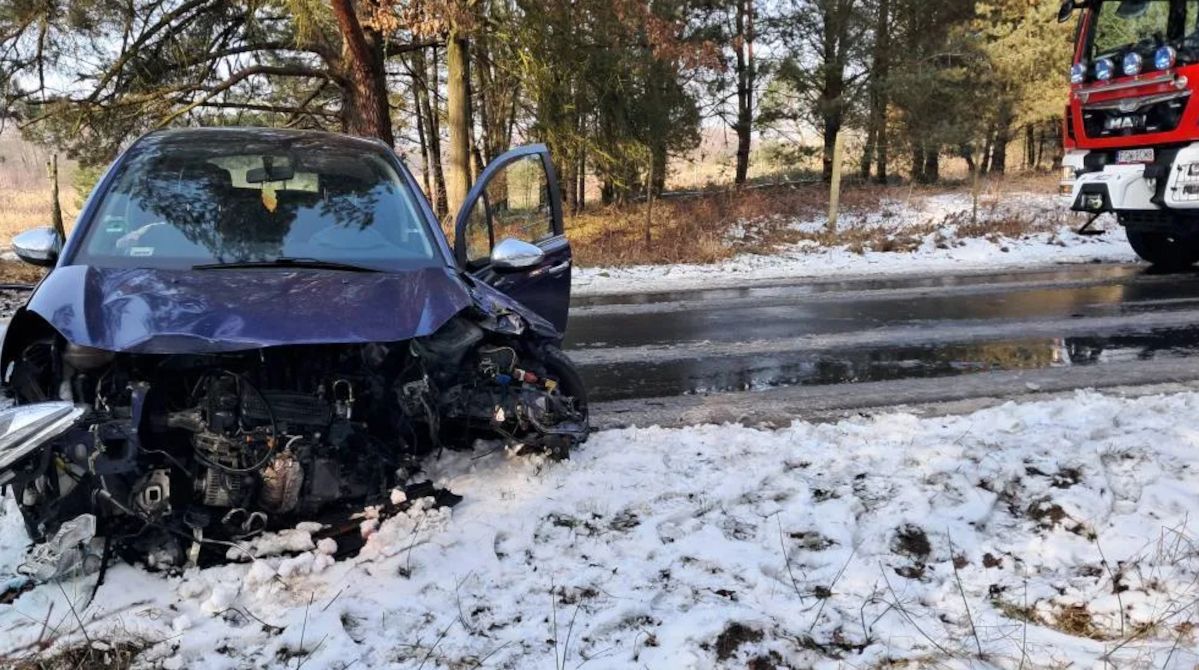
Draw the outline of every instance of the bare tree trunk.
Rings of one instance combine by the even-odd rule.
[[[991,173],[1002,174],[1006,173],[1007,161],[1007,153],[1008,145],[1012,139],[1011,123],[1012,119],[1010,106],[1006,103],[1002,103],[999,108],[998,119],[996,124],[994,144],[992,148]]]
[[[649,180],[649,187],[648,196],[652,198],[661,194],[665,189],[665,182],[667,170],[667,149],[664,141],[654,143],[651,154],[651,171],[652,179]]]
[[[833,168],[833,160],[836,138],[841,129],[841,112],[839,110],[825,113],[825,123],[822,135],[823,139],[823,179],[825,183],[831,183]]]
[[[924,149],[922,144],[914,142],[911,148],[911,181],[919,183],[924,183],[924,169],[925,165],[924,156]]]
[[[994,142],[994,131],[988,131],[984,143],[983,150],[981,156],[981,164],[979,167],[981,175],[985,175],[990,172],[993,146]]]
[[[471,184],[478,179],[484,169],[485,165],[475,134],[475,119],[476,107],[475,88],[471,72],[474,68],[470,67],[470,50],[467,54],[466,93],[467,127],[469,151],[473,162],[469,180]]]
[[[1034,164],[1034,169],[1040,169],[1042,163],[1046,138],[1046,134],[1044,126],[1043,124],[1038,133],[1036,157]]]
[[[736,0],[736,29],[737,33],[736,58],[738,116],[735,126],[738,142],[736,161],[735,184],[741,187],[747,180],[752,143],[754,90],[756,74],[755,69],[754,42],[754,0]]]
[[[644,240],[647,250],[652,246],[652,215],[655,191],[654,187],[655,179],[656,157],[651,156],[646,183],[647,203],[644,231]]]
[[[969,144],[963,144],[959,150],[959,155],[963,158],[967,165],[968,175],[977,176],[977,165],[974,156],[974,147]]]
[[[1025,125],[1025,149],[1024,164],[1026,169],[1034,169],[1036,162],[1036,144],[1035,129],[1034,124],[1030,123]]]
[[[577,179],[575,171],[577,166],[576,162],[567,160],[563,163],[560,175],[564,209],[567,214],[576,214],[578,210],[578,202]]]
[[[581,210],[579,186],[578,182],[580,161],[568,152],[564,152],[562,157],[564,194],[567,210],[572,214],[576,214]],[[576,108],[572,113],[574,118],[573,126],[576,137],[582,137],[583,127],[582,116]]]
[[[874,154],[874,143],[876,140],[876,128],[872,125],[868,125],[866,140],[862,156],[860,168],[860,176],[863,181],[868,181],[872,173],[872,162]]]
[[[891,56],[891,0],[878,0],[872,75],[871,80],[871,94],[870,125],[875,134],[876,172],[876,181],[880,184],[886,184],[888,179],[888,142],[887,113],[889,97],[888,91]]]
[[[447,204],[451,214],[456,213],[463,204],[470,188],[470,136],[469,63],[469,50],[467,40],[456,32],[451,32],[447,45],[447,64],[448,72],[447,95],[447,112],[450,142],[447,187]]]
[[[875,179],[876,183],[884,185],[887,184],[889,176],[889,147],[888,145],[889,139],[885,117],[882,122],[877,128],[876,145],[876,166]]]
[[[413,53],[414,86],[419,116],[424,118],[426,151],[424,155],[432,180],[432,187],[429,191],[429,196],[439,220],[447,215],[446,187],[441,158],[441,144],[439,110],[435,101],[438,83],[436,48],[434,48],[431,63],[432,74],[430,78],[430,64],[426,59],[423,50],[418,50]]]
[[[413,76],[413,85],[416,128],[421,158],[421,171],[422,185],[427,197],[432,201],[434,196],[430,179],[430,164],[423,109],[420,103],[420,85]]]
[[[940,148],[936,146],[925,149],[925,162],[923,172],[923,179],[924,183],[933,184],[939,181],[940,153]]]
[[[853,0],[832,0],[825,4],[823,11],[823,26],[822,45],[823,77],[820,93],[820,102],[823,130],[823,177],[826,184],[831,181],[833,166],[833,155],[837,136],[841,132],[844,119],[845,70],[848,51],[849,16]]]
[[[51,218],[53,227],[61,240],[66,241],[66,234],[59,194],[59,179],[58,158],[57,153],[53,153],[47,163],[48,172],[51,188]]]
[[[378,34],[374,31],[365,31],[360,23],[351,0],[332,0],[332,8],[347,51],[343,56],[347,84],[343,85],[343,95],[347,100],[342,109],[342,120],[346,133],[379,138],[392,147],[395,143],[391,120],[382,47]]]
[[[577,173],[578,182],[577,191],[577,212],[583,211],[586,206],[586,147],[582,147],[580,151]]]
[[[478,139],[475,144],[475,162],[480,173],[485,165],[494,159],[490,142],[495,132],[493,125],[496,121],[492,116],[492,107],[495,95],[494,87],[490,81],[490,71],[488,67],[489,54],[487,54],[486,42],[479,40],[473,43],[470,55],[474,62],[470,70],[470,88],[471,110],[471,127],[478,126]]]

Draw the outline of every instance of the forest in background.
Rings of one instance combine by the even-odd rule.
[[[514,144],[539,140],[551,146],[572,212],[593,204],[620,204],[663,190],[674,158],[694,154],[706,132],[726,128],[735,143],[733,186],[747,183],[760,160],[779,170],[813,164],[828,179],[834,138],[842,131],[848,139],[847,170],[882,184],[899,177],[926,184],[940,180],[946,159],[960,159],[970,172],[1003,173],[1015,167],[1052,167],[1060,153],[1060,120],[1064,105],[1072,26],[1055,22],[1056,3],[1031,0],[73,0],[13,0],[0,6],[0,117],[25,137],[79,162],[84,182],[138,135],[156,128],[190,125],[259,125],[330,129],[379,138],[406,154],[440,214],[453,210],[482,166]],[[1012,166],[1012,146],[1021,149],[1022,165]]]

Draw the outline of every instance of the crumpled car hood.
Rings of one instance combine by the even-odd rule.
[[[435,267],[384,273],[359,273],[304,269],[268,269],[185,271],[68,266],[55,269],[37,288],[26,308],[42,316],[71,343],[112,351],[155,354],[212,353],[284,345],[313,344],[346,344],[399,341],[431,334],[462,309],[472,304],[470,292],[448,267]]]

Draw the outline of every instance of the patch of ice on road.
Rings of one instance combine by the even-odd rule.
[[[909,661],[920,667],[1190,667],[1199,662],[1199,514],[1199,394],[1124,399],[1082,392],[1053,402],[1006,405],[960,417],[922,418],[901,414],[856,418],[836,424],[799,423],[774,433],[735,426],[631,429],[599,433],[567,463],[551,463],[496,453],[453,455],[431,465],[429,474],[466,497],[452,513],[421,504],[380,524],[360,558],[321,565],[331,547],[166,577],[126,566],[115,566],[95,602],[80,612],[91,640],[138,639],[150,645],[139,661],[149,666],[224,668],[269,667],[530,668],[874,667]],[[1,656],[36,641],[48,611],[58,646],[84,641],[63,594],[82,604],[91,580],[39,587],[0,610]],[[21,526],[10,503],[1,519],[8,547],[20,544]],[[17,555],[5,549],[6,569]]]
[[[1101,262],[1132,262],[1136,260],[1122,228],[1107,216],[1105,235],[1098,237],[1079,236],[1073,231],[1086,220],[1080,216],[1064,216],[1064,208],[1054,194],[1012,193],[980,202],[980,221],[998,221],[1008,217],[1051,217],[1065,220],[1057,230],[1014,238],[995,236],[989,238],[957,236],[958,223],[973,211],[974,201],[969,193],[954,192],[901,200],[884,199],[876,209],[843,213],[839,220],[839,230],[876,229],[897,233],[943,223],[936,231],[926,234],[914,251],[866,251],[858,253],[844,246],[825,247],[809,242],[788,246],[771,255],[746,254],[712,265],[639,266],[618,268],[578,268],[574,274],[575,295],[590,295],[735,286],[750,282],[821,277],[987,270],[1062,263]],[[823,218],[794,221],[791,227],[810,234],[822,230],[827,225]],[[751,232],[745,224],[730,227],[730,242],[743,241]]]

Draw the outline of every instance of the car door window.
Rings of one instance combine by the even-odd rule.
[[[486,262],[495,244],[510,238],[537,244],[556,235],[548,174],[541,155],[528,155],[510,161],[494,174],[469,212],[464,232],[467,264],[476,266]]]
[[[489,258],[492,249],[491,230],[487,204],[487,196],[485,195],[476,200],[468,215],[463,242],[465,242],[467,261],[470,265],[478,265],[486,262]]]
[[[535,243],[554,236],[554,224],[549,195],[548,179],[543,159],[538,155],[529,155],[509,163],[486,187],[491,215],[493,238],[495,243],[510,238]]]

